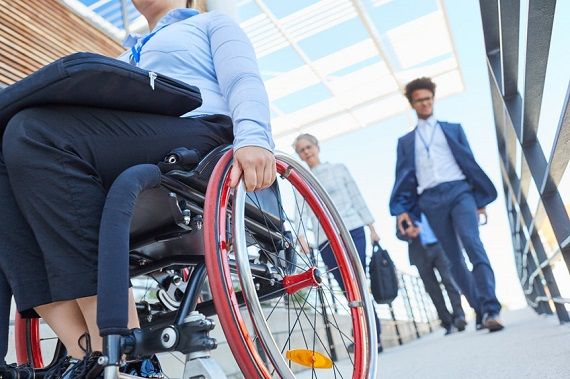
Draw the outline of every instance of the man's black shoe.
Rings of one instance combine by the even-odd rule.
[[[35,378],[35,373],[33,368],[28,364],[18,366],[15,364],[6,365],[8,364],[0,364],[0,379],[31,379]]]
[[[454,319],[454,325],[457,329],[460,332],[464,331],[466,327],[467,323],[464,317],[458,317]]]
[[[483,326],[489,330],[490,332],[494,332],[502,330],[504,327],[501,322],[499,318],[498,314],[488,313],[484,315],[483,320]]]

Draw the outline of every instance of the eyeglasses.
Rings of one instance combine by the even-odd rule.
[[[424,102],[428,102],[433,100],[433,96],[429,96],[431,97],[426,97],[413,100],[412,99],[412,104],[419,104]]]

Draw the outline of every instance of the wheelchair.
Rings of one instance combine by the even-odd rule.
[[[178,153],[170,154],[160,164],[158,184],[137,194],[130,225],[126,224],[125,253],[114,251],[110,258],[118,261],[99,270],[101,290],[101,275],[118,275],[113,270],[124,263],[131,283],[141,279],[151,283],[153,296],[144,295],[136,300],[141,328],[127,331],[113,331],[104,335],[104,350],[99,362],[107,379],[127,376],[118,372],[118,362],[122,357],[133,358],[175,351],[185,354],[185,369],[176,377],[219,377],[223,375],[208,354],[218,343],[208,334],[216,324],[209,317],[217,316],[231,352],[245,378],[293,378],[307,371],[312,377],[375,378],[377,357],[375,324],[371,301],[363,270],[350,235],[326,192],[310,172],[293,158],[276,152],[277,180],[269,189],[247,193],[242,181],[235,190],[228,185],[233,156],[231,146],[220,146],[201,159],[184,163]],[[27,362],[38,368],[38,378],[66,352],[58,341],[52,355],[48,356],[38,320],[17,318],[15,328],[16,348],[19,364]],[[331,247],[346,290],[341,291],[315,248],[323,238]],[[118,306],[110,304],[106,306],[109,314]],[[98,317],[104,301],[100,292]],[[212,296],[204,296],[206,287]]]

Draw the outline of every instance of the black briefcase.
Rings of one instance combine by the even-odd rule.
[[[388,252],[381,247],[377,241],[373,245],[373,252],[371,261],[369,266],[369,270],[371,290],[375,301],[380,304],[389,304],[397,297],[399,287],[397,274],[395,266]]]
[[[92,53],[75,53],[52,62],[25,78],[0,91],[0,136],[11,117],[24,108],[53,104],[85,106],[174,116],[178,117],[200,106],[202,102],[198,88],[160,74],[142,69],[116,59]]]

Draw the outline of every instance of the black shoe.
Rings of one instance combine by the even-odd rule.
[[[70,357],[64,358],[57,363],[46,373],[45,378],[48,379],[85,379],[87,378],[94,379],[99,377],[103,370],[103,366],[98,366],[98,359],[102,354],[98,352],[91,352],[90,335],[86,333],[79,338],[78,343],[80,347],[85,353],[85,357],[81,360]]]
[[[98,364],[98,359],[103,355],[99,352],[94,352],[87,356],[83,359],[74,370],[73,375],[68,378],[71,379],[81,379],[88,378],[93,379],[101,377],[104,367]]]
[[[81,363],[81,360],[73,358],[68,356],[61,359],[52,366],[49,370],[44,376],[45,379],[69,379],[75,370],[76,366]]]
[[[476,313],[476,329],[477,331],[481,330],[485,328],[483,324],[483,316],[481,313],[477,312]]]
[[[490,332],[494,332],[502,330],[504,327],[501,322],[498,314],[490,313],[488,313],[484,315],[483,320],[483,326],[489,330]]]
[[[447,336],[453,334],[454,330],[454,327],[451,325],[445,325],[443,326],[442,326],[445,330],[444,336]]]
[[[164,378],[164,375],[162,371],[161,366],[155,354],[152,357],[138,361],[133,361],[129,362],[124,366],[120,368],[120,372],[130,375],[145,378]]]
[[[379,354],[383,352],[383,350],[384,350],[382,345],[380,344],[379,343],[377,351]]]
[[[9,364],[11,365],[4,364],[0,364],[0,379],[31,379],[35,378],[35,373],[33,368],[28,364],[21,365],[19,366],[15,364]]]
[[[460,316],[460,317],[455,318],[453,324],[454,322],[454,325],[457,329],[460,332],[464,331],[466,328],[467,323],[464,317]]]

